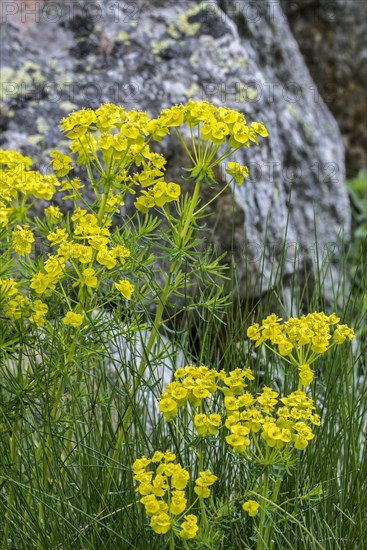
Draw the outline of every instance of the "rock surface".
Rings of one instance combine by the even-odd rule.
[[[367,5],[365,0],[298,0],[292,1],[282,0],[282,5],[290,23],[291,29],[297,40],[308,67],[321,95],[338,122],[345,143],[347,174],[351,177],[357,175],[360,170],[367,168],[367,119],[366,115],[367,99],[366,91],[367,73]]]
[[[171,0],[117,3],[110,0],[103,3],[45,2],[12,3],[14,13],[3,13],[2,33],[2,115],[0,123],[4,131],[1,146],[20,149],[42,163],[61,140],[56,123],[74,108],[95,107],[104,102],[122,103],[126,108],[143,108],[155,116],[161,108],[189,99],[206,99],[243,111],[249,121],[260,120],[268,127],[270,137],[259,146],[240,154],[237,160],[250,166],[250,174],[246,186],[225,193],[214,204],[216,219],[214,239],[219,252],[226,251],[235,263],[241,294],[250,289],[252,294],[259,295],[272,285],[273,277],[285,251],[285,279],[298,269],[302,272],[304,259],[311,273],[315,260],[315,224],[317,228],[319,259],[335,273],[339,266],[324,255],[329,246],[338,244],[342,229],[348,235],[350,219],[349,204],[344,184],[344,149],[336,122],[319,95],[288,26],[287,20],[277,2],[251,1],[190,2],[178,3]],[[170,144],[167,154],[171,166],[179,167],[182,153],[177,144]],[[179,181],[182,174],[176,168],[168,176]],[[29,3],[34,10],[24,11]],[[287,244],[282,248],[285,235]]]

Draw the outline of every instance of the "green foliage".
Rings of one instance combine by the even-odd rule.
[[[319,266],[313,290],[300,284],[297,271],[290,282],[291,296],[287,306],[284,302],[283,261],[273,271],[266,299],[256,300],[249,294],[241,303],[231,298],[240,294],[234,271],[223,266],[213,251],[207,248],[203,222],[208,210],[199,197],[201,185],[216,186],[213,169],[241,146],[257,142],[257,136],[266,137],[267,131],[260,122],[248,126],[240,113],[199,103],[173,107],[151,121],[147,114],[111,106],[79,111],[61,122],[70,143],[71,156],[55,151],[51,160],[56,176],[31,171],[31,160],[15,152],[1,151],[0,222],[1,235],[0,308],[0,547],[6,549],[159,549],[166,546],[197,549],[290,548],[364,548],[364,512],[367,508],[366,392],[367,388],[363,339],[366,314],[359,297],[366,294],[365,270],[360,272],[359,293],[346,292],[345,280],[334,281],[335,303],[326,307],[322,300],[326,266]],[[224,428],[204,439],[192,434],[189,411],[182,411],[179,427],[165,421],[157,406],[163,391],[163,375],[187,364],[207,365],[225,376],[237,369],[253,371],[252,391],[256,394],[266,385],[289,396],[298,373],[282,368],[282,360],[264,345],[255,350],[246,337],[247,328],[275,311],[283,318],[317,310],[337,311],[342,323],[354,327],[356,336],[351,345],[334,345],[314,366],[313,390],[307,390],[321,417],[321,426],[314,429],[314,438],[304,450],[292,450],[283,461],[273,460],[267,467],[230,449]],[[132,466],[141,455],[152,457],[157,450],[170,451],[191,477],[187,497],[193,508],[185,513],[198,516],[198,532],[192,517],[182,529],[193,538],[154,533],[139,501]],[[192,192],[182,198],[179,184],[164,181],[165,159],[153,151],[153,143],[171,131],[176,132],[187,154]],[[72,201],[72,211],[66,212],[51,202],[37,220],[31,215],[32,204],[40,199],[51,201],[55,195]],[[241,184],[247,169],[228,162],[227,173],[233,183]],[[87,169],[85,182],[74,177],[80,165]],[[95,194],[91,204],[82,195],[86,186]],[[208,470],[216,476],[197,483],[201,472]],[[130,213],[122,208],[132,195],[135,206]],[[214,411],[221,403],[217,394],[213,402]]]

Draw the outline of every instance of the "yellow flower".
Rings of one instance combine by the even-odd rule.
[[[47,239],[51,242],[52,245],[55,245],[63,243],[68,239],[68,235],[65,229],[59,229],[56,229],[56,231],[52,232],[47,235]]]
[[[5,308],[5,311],[8,316],[13,319],[16,320],[20,319],[26,312],[29,306],[29,299],[19,294],[9,301],[8,302]]]
[[[153,531],[158,534],[163,534],[167,533],[170,529],[171,526],[169,514],[163,512],[157,515],[153,515],[151,518],[150,525]]]
[[[0,299],[2,300],[6,300],[10,298],[18,293],[16,281],[12,278],[8,278],[6,279],[0,279]]]
[[[168,201],[167,192],[167,184],[163,181],[156,183],[153,188],[153,195],[154,201],[157,206],[164,206],[164,204]]]
[[[177,402],[173,399],[169,397],[162,397],[159,402],[158,405],[159,409],[163,414],[164,415],[166,420],[169,420],[175,417],[178,411],[178,409]]]
[[[85,134],[92,125],[96,123],[97,119],[95,112],[91,109],[81,109],[81,110],[72,112],[69,116],[61,120],[60,125],[64,133],[66,133],[67,137],[72,139],[77,138],[81,135]]]
[[[55,224],[63,215],[59,208],[56,206],[48,206],[50,207],[44,209],[44,213],[47,220],[51,223]]]
[[[169,463],[174,462],[172,461],[176,460],[176,455],[173,453],[169,451],[166,451],[163,456],[163,458],[164,462]]]
[[[198,527],[197,522],[198,520],[196,516],[192,514],[188,514],[190,515],[184,516],[184,520],[185,520],[181,525],[181,530],[179,534],[179,536],[183,539],[187,540],[195,538],[199,528]]]
[[[312,338],[312,343],[311,348],[313,352],[320,354],[324,353],[327,351],[329,344],[329,335],[318,334]]]
[[[72,246],[72,257],[78,259],[81,264],[88,264],[91,262],[93,254],[93,248],[89,246],[79,244],[75,244],[73,245]]]
[[[124,265],[126,260],[126,258],[130,257],[131,253],[129,249],[123,245],[119,245],[115,247],[114,246],[113,252],[114,250],[115,257],[118,257],[120,261],[121,265]]]
[[[164,496],[165,492],[169,489],[168,480],[166,476],[158,473],[156,473],[156,475],[152,482],[153,487],[152,491],[155,495],[160,497]]]
[[[194,487],[194,491],[198,496],[198,497],[202,499],[207,498],[210,496],[210,490],[208,487],[200,486],[196,486]]]
[[[243,510],[248,513],[249,516],[252,517],[256,516],[259,510],[259,505],[256,501],[252,500],[247,500],[242,506]]]
[[[152,463],[161,462],[164,456],[164,453],[160,451],[155,451],[155,452],[152,457],[151,460]]]
[[[294,447],[298,450],[302,450],[308,446],[309,441],[315,437],[310,427],[306,423],[302,422],[298,422],[294,425],[294,429],[297,433],[293,435]]]
[[[61,152],[57,149],[51,153],[50,157],[54,159],[50,162],[55,172],[58,177],[65,177],[69,173],[72,168],[71,163],[72,165],[72,158],[67,155],[59,153]]]
[[[34,289],[37,294],[43,294],[52,284],[48,275],[44,274],[45,273],[38,272],[32,277],[30,285],[30,288]]]
[[[199,472],[199,476],[196,480],[195,484],[201,487],[208,487],[214,484],[215,482],[218,478],[213,473],[208,470],[204,471]]]
[[[22,255],[29,255],[31,251],[31,246],[35,239],[33,234],[31,230],[29,230],[29,225],[22,226],[18,225],[13,233],[13,238],[12,242],[13,248],[17,254]]]
[[[140,500],[140,502],[144,505],[146,513],[148,516],[152,516],[159,513],[160,511],[160,501],[158,500],[157,499],[155,495],[151,494],[143,496]]]
[[[147,457],[143,457],[139,459],[136,459],[132,466],[133,472],[136,474],[145,471],[147,467],[151,462],[151,459],[148,459]]]
[[[279,353],[284,356],[290,355],[292,351],[293,347],[292,343],[284,339],[285,340],[281,340],[278,344]]]
[[[241,185],[243,182],[245,177],[247,177],[249,173],[247,168],[248,167],[239,165],[237,162],[228,162],[226,173],[234,178],[237,185]]]
[[[178,515],[182,513],[186,508],[187,504],[187,500],[186,500],[184,491],[176,490],[177,491],[172,491],[171,496],[171,502],[169,508],[170,513],[174,515]]]
[[[340,318],[334,313],[332,313],[328,318],[328,323],[331,325],[337,324],[340,320]]]
[[[269,447],[273,447],[278,446],[278,441],[282,442],[282,431],[273,421],[269,420],[269,421],[264,422],[262,436],[266,443]]]
[[[92,268],[88,268],[83,270],[83,280],[86,286],[90,287],[91,288],[96,287],[98,281],[96,276],[95,275],[95,270]]]
[[[44,326],[45,322],[45,316],[48,311],[48,307],[45,303],[40,300],[36,300],[33,307],[35,313],[29,318],[30,322],[38,326]]]
[[[258,323],[254,323],[256,324],[249,326],[247,330],[247,335],[250,340],[257,341],[259,338],[260,340],[261,334],[260,326]]]
[[[232,434],[226,437],[226,442],[232,447],[235,452],[240,453],[245,452],[247,446],[251,444],[249,439],[243,435],[232,433]]]
[[[277,398],[280,394],[278,392],[274,392],[271,388],[267,387],[264,387],[261,394],[260,393],[258,399],[257,397],[257,402],[260,403],[261,407],[262,407],[263,411],[267,413],[272,411],[274,407],[277,403]]]
[[[149,209],[154,207],[155,206],[155,202],[153,197],[147,194],[146,195],[142,195],[136,200],[134,204],[137,210],[143,213],[147,213]]]
[[[251,126],[257,134],[258,134],[262,137],[268,137],[268,132],[263,123],[259,122],[252,122]]]
[[[167,185],[166,192],[168,200],[166,201],[169,202],[178,199],[181,193],[181,189],[179,185],[175,183],[171,182],[170,181]]]
[[[313,379],[313,373],[310,368],[308,364],[303,364],[298,366],[299,376],[300,380],[303,386],[308,386],[306,385],[312,384],[311,383]]]
[[[83,319],[82,315],[71,311],[69,311],[64,318],[63,323],[66,325],[70,325],[76,328],[80,327],[83,321]]]
[[[0,166],[4,165],[9,169],[13,169],[21,167],[25,169],[29,169],[32,164],[32,160],[28,157],[26,157],[19,153],[13,150],[0,150]]]
[[[172,472],[171,483],[172,487],[178,490],[183,490],[186,486],[188,482],[190,477],[188,471],[183,468],[179,465],[176,465],[177,467],[173,473]]]
[[[196,398],[201,400],[204,399],[209,396],[209,392],[207,388],[203,386],[199,385],[199,386],[194,387],[192,391],[193,394]]]
[[[98,252],[97,256],[97,260],[100,264],[105,266],[109,269],[112,269],[116,264],[116,260],[112,250],[111,251],[106,248],[101,248]]]
[[[134,286],[127,280],[120,280],[119,283],[115,283],[115,285],[116,289],[120,291],[123,297],[124,297],[129,300],[130,300],[132,295],[134,291]]]
[[[11,210],[10,208],[6,207],[5,203],[4,202],[0,202],[0,227],[5,227],[8,225],[9,219],[8,215],[10,214]]]
[[[344,343],[346,339],[352,340],[354,337],[354,331],[344,324],[344,325],[337,324],[337,327],[333,335],[334,342],[339,345]]]

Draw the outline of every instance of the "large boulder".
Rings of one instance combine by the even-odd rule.
[[[285,258],[284,281],[296,270],[304,271],[304,261],[310,274],[317,262],[329,267],[334,277],[338,269],[335,252],[342,230],[348,235],[350,218],[349,205],[344,183],[344,149],[336,122],[320,97],[278,3],[242,1],[201,2],[145,1],[121,4],[112,0],[102,3],[34,2],[33,11],[25,12],[25,2],[11,4],[19,9],[3,14],[2,33],[4,46],[2,54],[2,147],[19,149],[34,156],[41,164],[60,140],[57,122],[71,110],[82,107],[95,107],[104,102],[122,103],[126,108],[144,108],[154,115],[163,107],[193,99],[207,99],[242,111],[249,121],[260,120],[266,124],[271,136],[260,145],[238,154],[238,162],[249,164],[250,174],[246,186],[224,193],[213,205],[215,226],[214,241],[219,251],[228,251],[228,259],[235,263],[241,296],[249,290],[257,296],[272,286],[279,263]],[[169,178],[182,179],[180,167],[182,155],[179,144],[171,142],[166,149],[173,168]],[[331,243],[334,247],[332,258],[328,253]],[[315,243],[315,228],[317,232],[318,248]]]
[[[297,40],[308,67],[322,97],[337,120],[345,143],[347,174],[354,177],[359,171],[367,168],[367,118],[366,114],[367,50],[366,38],[367,30],[367,10],[365,0],[292,0],[282,0],[282,5],[290,23],[291,29]]]

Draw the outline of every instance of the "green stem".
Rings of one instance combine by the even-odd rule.
[[[200,508],[201,514],[201,518],[205,531],[207,531],[208,523],[205,506],[204,500],[203,498],[199,498]],[[203,441],[201,438],[200,443],[198,459],[198,473],[204,470],[203,461],[204,456],[203,449]]]
[[[189,227],[192,221],[194,211],[198,201],[200,188],[200,184],[201,183],[197,182],[196,183],[190,206],[185,223],[180,235],[182,239],[186,236]]]
[[[271,550],[274,548],[275,542],[272,538],[273,524],[270,520],[269,524],[266,529],[265,536],[266,541]],[[274,487],[273,492],[271,498],[271,503],[276,504],[281,484],[282,480],[279,478],[277,478],[274,484]]]
[[[8,548],[8,539],[10,532],[11,517],[15,499],[14,485],[10,483],[7,502],[7,510],[5,516],[5,523],[3,537],[4,548]],[[16,470],[17,450],[17,441],[19,426],[19,419],[17,418],[11,427],[11,434],[9,437],[9,444],[10,464],[12,469]],[[17,374],[18,384],[21,389],[23,386],[23,375],[22,371],[23,353],[23,344],[21,344],[17,364]]]
[[[3,536],[3,540],[4,548],[9,548],[8,539],[10,532],[10,525],[11,521],[12,509],[14,504],[15,496],[13,484],[10,484],[8,493],[7,506],[7,510],[5,516],[5,523]],[[17,444],[16,446],[17,436],[16,436],[18,429],[18,421],[16,420],[12,426],[12,434],[9,438],[10,458],[11,468],[15,465],[16,456],[17,452],[16,453]]]
[[[151,333],[144,351],[144,355],[140,363],[133,386],[129,404],[124,413],[121,426],[118,430],[116,444],[112,456],[109,469],[107,468],[104,486],[101,498],[100,511],[104,508],[106,498],[109,490],[114,464],[117,460],[123,443],[130,419],[135,403],[135,399],[148,364],[150,354],[156,341],[161,323],[165,307],[171,292],[171,278],[181,263],[177,260],[172,262],[160,300],[158,304],[152,327]],[[194,191],[185,224],[180,236],[184,241],[192,220],[194,210],[198,201],[200,188],[200,183],[196,182]]]
[[[260,519],[259,530],[257,541],[256,550],[263,550],[268,548],[267,543],[266,537],[267,527],[265,527],[266,511],[266,503],[268,491],[269,477],[268,471],[268,467],[265,468],[264,477],[262,483],[262,491]],[[268,446],[266,449],[266,455],[268,455]]]
[[[97,216],[97,219],[99,224],[102,222],[108,197],[109,193],[109,185],[107,185],[103,192],[99,209]]]

